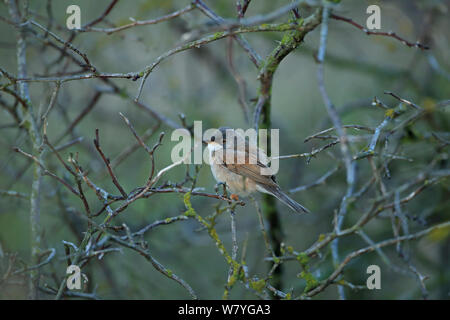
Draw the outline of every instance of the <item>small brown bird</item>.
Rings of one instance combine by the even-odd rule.
[[[270,168],[268,167],[269,159],[263,150],[250,143],[233,129],[225,127],[222,127],[210,138],[204,141],[209,151],[211,170],[214,177],[218,183],[224,183],[233,194],[232,199],[239,195],[246,196],[256,191],[271,194],[293,210],[299,213],[309,213],[307,209],[286,195],[280,188],[276,182],[274,175],[268,174],[262,174],[262,170],[270,172]],[[226,143],[233,138],[233,143],[232,148]]]

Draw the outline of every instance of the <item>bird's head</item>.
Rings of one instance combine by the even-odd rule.
[[[235,130],[229,127],[222,127],[218,129],[217,129],[211,134],[206,137],[203,141],[203,143],[207,145],[209,149],[216,149],[223,148],[223,146],[227,144],[226,143],[227,139],[232,139],[235,135]]]

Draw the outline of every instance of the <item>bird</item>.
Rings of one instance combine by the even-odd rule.
[[[254,143],[253,144],[235,130],[229,127],[222,127],[215,130],[211,137],[204,139],[203,143],[207,145],[209,153],[212,174],[217,182],[225,185],[228,190],[232,193],[231,198],[237,199],[241,196],[245,197],[257,191],[271,195],[275,197],[294,211],[298,213],[309,213],[309,210],[286,195],[277,183],[274,175],[270,173],[270,169],[268,166],[269,160],[265,152]],[[262,169],[264,169],[270,174],[262,174]],[[233,139],[233,144],[226,143]]]

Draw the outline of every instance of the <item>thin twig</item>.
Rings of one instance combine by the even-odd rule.
[[[94,140],[94,144],[96,148],[103,160],[111,177],[112,181],[124,198],[128,197],[127,193],[125,192],[123,188],[118,181],[111,167],[109,159],[107,159],[102,150],[100,146],[99,135],[99,131],[97,128],[95,133],[96,137]]]
[[[397,35],[396,33],[391,31],[387,32],[370,31],[354,21],[352,19],[336,15],[337,14],[331,14],[330,17],[336,20],[338,20],[346,22],[354,26],[362,31],[368,35],[384,36],[393,38],[401,42],[405,45],[409,47],[414,47],[419,48],[423,50],[427,50],[431,48],[430,47],[425,45],[418,42],[413,43],[406,40]]]

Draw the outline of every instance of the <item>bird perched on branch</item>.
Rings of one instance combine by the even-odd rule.
[[[256,143],[251,143],[235,130],[227,127],[221,127],[210,137],[203,141],[208,147],[212,174],[217,182],[223,184],[234,194],[230,196],[234,199],[238,199],[238,195],[246,196],[257,191],[275,196],[279,200],[296,212],[301,213],[309,213],[307,209],[289,197],[281,190],[268,166],[269,160],[266,154],[262,149],[258,148]]]

